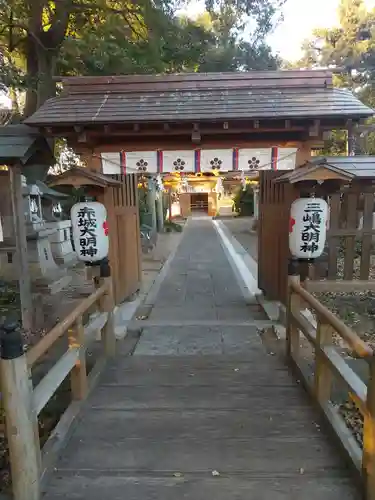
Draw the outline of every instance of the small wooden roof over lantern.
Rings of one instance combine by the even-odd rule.
[[[286,173],[278,177],[272,182],[279,183],[289,183],[294,185],[302,191],[313,191],[322,195],[328,195],[333,193],[350,184],[369,184],[375,183],[375,157],[367,156],[345,156],[341,157],[317,157],[306,163],[302,166]]]
[[[63,187],[71,187],[78,188],[83,187],[88,188],[88,194],[91,196],[101,195],[106,188],[117,187],[121,187],[121,181],[111,176],[102,174],[96,171],[81,167],[75,166],[59,175],[49,182],[49,185],[56,187],[58,186]]]

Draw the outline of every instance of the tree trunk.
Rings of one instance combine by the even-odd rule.
[[[37,53],[38,55],[38,77],[37,100],[37,108],[43,105],[47,100],[56,95],[56,84],[53,77],[54,77],[56,62],[56,55],[54,50],[48,50],[38,47]]]
[[[28,89],[26,95],[26,101],[24,113],[25,118],[31,115],[48,99],[55,96],[56,92],[56,84],[53,79],[56,61],[56,55],[54,50],[49,50],[38,45],[32,38],[27,41],[27,70],[29,81]]]
[[[26,39],[26,46],[25,50],[26,60],[27,76],[28,82],[26,94],[26,99],[24,111],[24,118],[27,118],[35,112],[37,108],[37,93],[38,71],[38,58],[36,48],[35,46],[36,44],[35,40],[30,36]]]

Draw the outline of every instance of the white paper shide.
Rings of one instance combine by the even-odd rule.
[[[289,230],[289,246],[291,254],[295,257],[301,259],[314,259],[320,257],[324,250],[326,239],[327,224],[329,211],[328,205],[325,200],[318,198],[304,198],[294,201],[291,207]]]
[[[101,203],[95,202],[82,202],[74,205],[71,209],[71,216],[74,245],[79,260],[86,262],[97,262],[108,256],[109,244],[107,218],[106,208]]]

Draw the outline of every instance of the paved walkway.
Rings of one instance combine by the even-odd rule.
[[[306,397],[277,357],[268,355],[263,347],[256,327],[263,318],[256,305],[245,303],[211,221],[190,221],[157,296],[133,357],[121,356],[121,349],[116,361],[104,374],[101,383],[89,399],[81,421],[71,439],[49,484],[46,499],[109,500],[205,500],[211,498],[217,500],[353,500],[357,498],[349,472],[338,457],[338,451],[329,444]]]

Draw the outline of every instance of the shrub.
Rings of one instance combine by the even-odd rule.
[[[254,214],[254,195],[252,187],[249,185],[247,185],[245,190],[242,189],[242,187],[238,188],[238,189],[233,198],[235,211],[241,216],[250,216]]]

